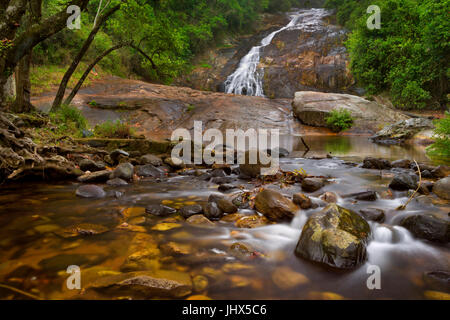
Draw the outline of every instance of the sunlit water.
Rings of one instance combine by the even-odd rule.
[[[262,82],[264,70],[258,66],[259,64],[262,50],[271,43],[274,37],[279,33],[285,30],[294,29],[299,29],[307,31],[313,30],[323,23],[322,18],[330,14],[330,11],[323,9],[309,9],[305,10],[300,10],[289,15],[291,19],[287,25],[271,33],[263,39],[259,45],[252,48],[247,55],[242,58],[237,69],[229,76],[225,82],[225,92],[242,95],[257,96],[264,96],[263,84]]]
[[[319,209],[299,211],[291,223],[283,223],[252,229],[240,229],[227,222],[218,222],[214,228],[199,228],[186,224],[181,217],[159,218],[146,215],[144,211],[145,206],[168,200],[175,206],[193,202],[204,203],[210,194],[217,191],[218,186],[195,177],[177,176],[162,181],[144,180],[125,187],[108,187],[104,189],[124,192],[121,198],[109,197],[97,200],[76,198],[77,183],[57,184],[29,183],[4,186],[0,189],[0,282],[47,299],[86,298],[118,298],[118,296],[107,296],[66,290],[65,283],[68,276],[65,271],[69,265],[81,266],[82,287],[86,288],[101,275],[119,273],[138,238],[144,235],[149,242],[161,248],[160,254],[152,268],[163,270],[174,270],[192,275],[205,275],[209,282],[208,287],[200,293],[215,299],[300,299],[317,298],[317,292],[332,292],[350,299],[422,299],[426,290],[434,290],[423,281],[423,272],[441,270],[450,271],[449,264],[450,251],[448,245],[438,245],[416,239],[405,229],[397,225],[400,218],[412,212],[449,212],[448,205],[426,205],[413,201],[403,213],[394,209],[407,201],[407,193],[395,192],[392,197],[385,195],[393,173],[362,169],[340,158],[315,160],[296,156],[302,149],[295,146],[292,157],[282,159],[281,167],[284,171],[302,168],[312,175],[330,176],[332,182],[311,197],[315,200],[325,190],[339,194],[338,204],[355,211],[368,207],[380,208],[386,212],[386,224],[371,223],[372,238],[368,246],[368,262],[354,271],[342,272],[322,267],[294,256],[294,249],[307,218]],[[346,153],[355,161],[362,160],[354,154],[356,146],[362,157],[370,152],[376,154],[385,148],[371,144],[364,138],[342,138],[351,146],[339,151],[344,158]],[[62,231],[83,223],[89,223],[105,228],[106,232],[98,235],[66,237]],[[304,275],[310,281],[293,287],[280,285],[276,278],[282,267]],[[368,265],[377,265],[381,271],[381,290],[369,290],[366,286]],[[380,195],[376,202],[353,201],[340,195],[373,189]],[[238,241],[261,254],[250,258],[237,257],[230,252],[230,246]],[[162,249],[168,241],[187,246],[189,254],[171,255]],[[308,140],[314,153],[329,152],[317,138]],[[21,294],[0,288],[0,299],[26,298]],[[166,231],[155,231],[154,227],[164,221],[174,223],[180,226]],[[288,196],[300,191],[298,184],[281,190]],[[400,158],[416,157],[415,151],[403,149]],[[139,228],[119,228],[124,221]],[[253,214],[252,210],[242,210],[243,214]],[[249,189],[254,186],[240,182]],[[196,259],[198,252],[206,255]]]

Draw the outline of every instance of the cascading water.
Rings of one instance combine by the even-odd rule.
[[[262,40],[260,45],[252,48],[247,55],[242,58],[238,67],[234,73],[229,76],[225,82],[225,92],[242,95],[259,96],[264,96],[263,85],[262,81],[264,73],[263,69],[258,67],[262,49],[270,44],[275,36],[282,31],[293,28],[309,30],[321,24],[322,18],[330,13],[328,10],[322,9],[309,9],[307,10],[300,10],[290,15],[291,19],[289,24],[278,30],[273,32],[263,39]]]

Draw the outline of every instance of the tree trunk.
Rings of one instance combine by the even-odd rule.
[[[101,17],[96,24],[83,44],[82,48],[80,50],[73,60],[71,64],[65,73],[61,81],[59,88],[52,105],[51,112],[55,112],[60,107],[64,97],[66,89],[71,77],[88,50],[100,28],[106,22],[108,18],[120,8],[120,4],[112,8]]]
[[[70,15],[66,11],[66,7],[56,14],[28,27],[17,36],[16,32],[20,25],[20,21],[22,17],[29,9],[26,4],[31,0],[10,0],[7,5],[2,1],[2,11],[0,11],[0,30],[1,40],[6,42],[9,46],[0,45],[0,108],[4,107],[8,101],[5,90],[5,86],[9,78],[23,57],[29,54],[31,49],[38,44],[66,27],[66,22]],[[67,5],[78,5],[83,12],[86,8],[90,0],[72,0]]]
[[[31,102],[31,89],[30,74],[32,59],[32,54],[33,48],[31,48],[28,53],[20,61],[16,70],[16,99],[13,107],[13,111],[19,113],[26,113],[30,112],[35,109]],[[31,0],[29,3],[29,9],[27,12],[25,20],[26,20],[25,25],[27,28],[32,25],[40,22],[42,14],[42,0]]]
[[[15,101],[13,105],[13,111],[19,113],[24,113],[31,112],[34,108],[31,103],[31,94],[30,71],[32,52],[21,59],[16,70],[16,97]]]
[[[126,43],[119,44],[105,51],[94,60],[86,69],[84,73],[79,80],[69,95],[64,102],[64,104],[69,105],[81,87],[83,83],[88,76],[91,71],[95,66],[100,61],[111,52],[127,46],[132,48],[136,50],[148,60],[151,64],[153,69],[157,70],[156,64],[154,62],[143,50],[136,46],[131,42],[124,42]]]

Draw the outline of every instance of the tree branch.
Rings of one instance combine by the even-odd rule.
[[[86,69],[84,73],[75,86],[69,96],[65,99],[64,104],[69,105],[79,90],[91,71],[95,66],[98,63],[106,56],[111,53],[111,52],[127,46],[133,48],[146,58],[151,64],[153,69],[158,72],[157,66],[151,58],[141,49],[130,41],[124,42],[112,47],[105,51],[94,60]]]
[[[120,9],[121,3],[109,9],[104,15],[103,14],[95,24],[88,37],[83,44],[82,48],[78,52],[72,61],[71,65],[69,67],[66,71],[61,81],[59,88],[52,105],[52,111],[54,111],[60,106],[62,101],[68,84],[70,79],[73,74],[95,38],[96,35],[102,26],[107,20],[110,16]]]
[[[70,14],[66,12],[66,7],[62,11],[42,21],[41,23],[32,25],[31,27],[15,39],[13,43],[13,49],[8,52],[6,59],[9,65],[15,66],[28,51],[39,43],[43,41],[58,32],[66,26],[67,20],[70,16]],[[89,0],[73,0],[67,5],[78,5],[82,11],[86,9]]]

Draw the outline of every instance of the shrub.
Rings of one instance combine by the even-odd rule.
[[[346,130],[352,127],[353,123],[353,119],[350,112],[349,111],[345,109],[341,109],[337,110],[336,109],[331,111],[329,116],[326,119],[327,124],[330,129],[335,132],[338,132]]]
[[[75,107],[67,105],[62,105],[55,113],[51,113],[50,117],[58,126],[60,131],[65,132],[71,132],[80,131],[87,128],[88,123],[86,119],[82,114],[80,110]]]
[[[97,136],[107,138],[129,138],[133,137],[134,133],[134,129],[127,123],[123,123],[119,120],[115,121],[116,122],[111,121],[107,121],[101,124],[96,125],[94,129],[94,134]]]
[[[435,143],[431,145],[431,146],[427,148],[427,152],[432,156],[442,157],[448,159],[450,156],[450,113],[446,112],[446,114],[444,118],[435,121],[436,130],[434,130],[435,138]]]

